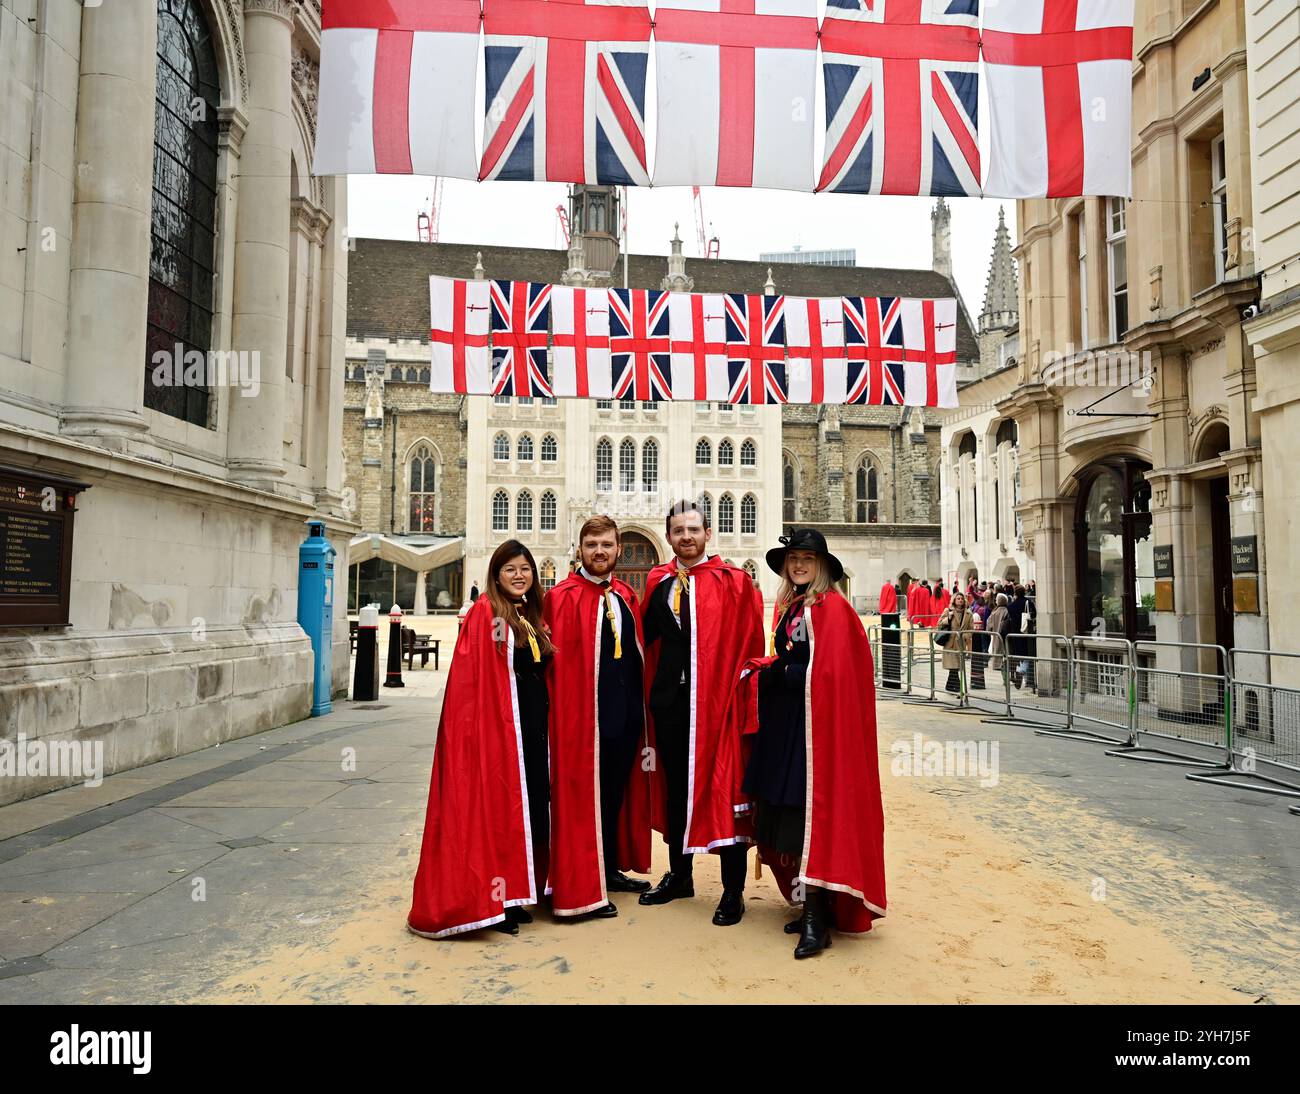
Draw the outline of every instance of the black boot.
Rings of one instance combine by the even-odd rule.
[[[945,690],[949,692],[959,692],[958,670],[950,670],[947,679]]]
[[[658,884],[639,895],[638,902],[643,905],[656,905],[665,904],[675,899],[694,896],[693,879],[691,874],[675,873],[671,871],[663,876]]]
[[[734,925],[740,922],[744,913],[743,889],[725,889],[712,919],[712,924],[720,926],[727,926]]]
[[[801,959],[812,956],[831,945],[831,938],[828,920],[828,896],[820,887],[807,887],[799,942],[794,951],[795,959]]]
[[[504,910],[508,921],[518,924],[530,924],[535,921],[531,913],[521,906],[513,906]]]

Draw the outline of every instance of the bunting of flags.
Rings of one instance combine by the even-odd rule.
[[[902,195],[981,195],[997,197],[1131,196],[1131,94],[1134,0],[986,0],[982,17],[978,0],[830,0],[820,23],[815,0],[662,0],[652,10],[641,0],[323,0],[319,112],[314,169],[316,174],[389,173],[619,185],[708,185]],[[655,164],[647,156],[646,85],[652,44],[656,63],[657,130]],[[481,153],[476,153],[474,110],[481,26],[484,32],[485,112]],[[815,88],[819,63],[825,92],[825,131],[821,171],[814,174]],[[987,128],[988,156],[980,155],[980,124]],[[982,88],[989,118],[978,117]]]
[[[672,401],[716,401],[739,405],[820,404],[956,406],[956,299],[850,297],[804,298],[759,294],[702,294],[647,290],[573,288],[517,281],[475,281],[434,276],[430,278],[432,367],[431,390],[438,393]]]

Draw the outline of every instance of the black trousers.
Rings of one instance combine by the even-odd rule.
[[[525,781],[527,791],[535,874],[544,885],[549,861],[549,816],[550,794],[548,743],[545,723],[540,726],[524,725],[522,735]]]
[[[692,855],[683,853],[686,825],[689,766],[689,691],[684,687],[678,689],[671,704],[654,710],[657,754],[656,758],[663,772],[667,788],[667,834],[671,872],[689,876],[692,872]],[[748,845],[743,843],[721,847],[718,852],[724,889],[744,890]]]
[[[618,871],[618,833],[619,819],[629,777],[634,765],[638,762],[642,735],[632,727],[626,727],[624,731],[616,734],[600,734],[600,785],[602,838],[605,870],[607,874]]]

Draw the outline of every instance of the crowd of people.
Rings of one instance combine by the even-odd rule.
[[[723,892],[711,922],[725,928],[741,922],[750,845],[799,916],[783,926],[797,936],[794,957],[807,958],[831,946],[831,932],[863,933],[886,911],[872,654],[860,618],[836,588],[844,569],[817,530],[796,530],[765,555],[780,580],[767,643],[761,595],[751,576],[709,552],[709,517],[692,502],[679,502],[666,515],[665,532],[674,557],[649,572],[642,598],[615,573],[621,548],[617,524],[608,516],[591,517],[580,530],[574,570],[551,590],[544,590],[530,549],[512,538],[495,549],[482,590],[463,619],[444,692],[421,853],[407,926],[416,934],[443,939],[486,928],[514,935],[540,904],[562,923],[616,917],[611,893],[638,894],[639,904],[651,907],[694,897],[694,859],[711,852],[719,859]],[[628,875],[649,873],[652,828],[667,842],[668,868],[657,884]]]
[[[1032,580],[1027,583],[978,581],[972,577],[963,588],[954,582],[950,589],[942,580],[912,582],[904,592],[901,586],[887,586],[882,591],[880,611],[896,613],[901,605],[911,626],[935,631],[935,642],[943,648],[942,663],[948,674],[944,689],[955,693],[962,688],[962,672],[967,672],[966,688],[982,690],[986,687],[985,669],[1008,674],[1016,689],[1034,684],[1034,655],[1031,637],[1037,630],[1036,586]]]

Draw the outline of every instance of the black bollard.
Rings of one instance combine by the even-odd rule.
[[[376,604],[360,608],[357,635],[356,656],[354,670],[352,700],[357,701],[373,701],[379,698],[379,663],[377,638],[378,628],[378,608]]]
[[[401,669],[402,646],[401,631],[402,612],[398,605],[394,604],[389,614],[390,626],[386,676],[383,687],[404,687]]]

